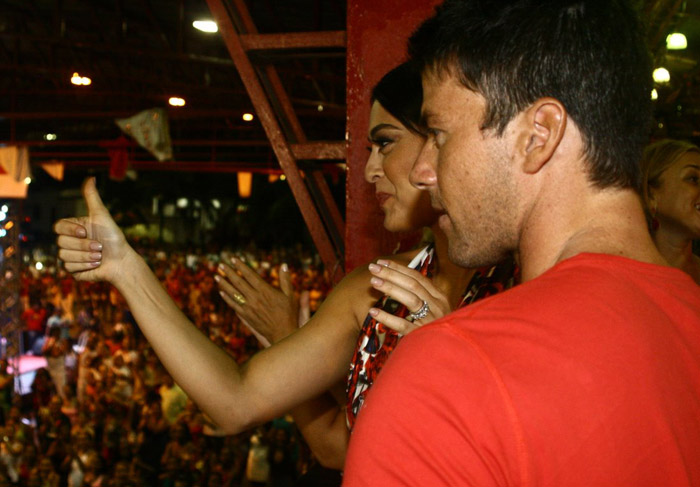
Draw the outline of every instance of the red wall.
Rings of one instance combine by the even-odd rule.
[[[373,189],[364,179],[363,169],[367,158],[367,126],[370,106],[369,99],[372,87],[388,71],[406,59],[406,40],[421,21],[430,16],[438,0],[348,0],[347,33],[347,165],[345,258],[347,271],[366,263],[380,255],[390,254],[403,236],[398,237],[385,231],[382,226],[383,216],[376,202]]]

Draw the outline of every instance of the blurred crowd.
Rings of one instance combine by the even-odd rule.
[[[45,265],[43,272],[27,266],[23,271],[21,289],[24,355],[41,355],[48,365],[37,370],[27,394],[15,392],[16,381],[5,357],[0,365],[0,416],[3,432],[0,448],[0,485],[19,485],[48,487],[151,486],[289,486],[314,463],[289,415],[237,436],[224,436],[174,382],[136,326],[121,295],[109,284],[77,282],[54,265]],[[193,251],[164,251],[144,244],[139,250],[183,312],[213,341],[242,363],[260,348],[258,342],[219,295],[213,279],[221,255]],[[288,263],[296,289],[310,290],[310,305],[312,312],[330,289],[316,259],[297,250],[258,251],[249,250],[234,252],[268,281],[277,284],[279,264]]]

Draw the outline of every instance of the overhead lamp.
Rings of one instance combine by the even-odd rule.
[[[238,189],[238,193],[241,198],[249,198],[252,192],[252,172],[237,172]]]
[[[185,106],[186,103],[184,99],[179,97],[170,97],[168,101],[170,105],[176,107],[180,107]]]
[[[176,202],[176,206],[181,209],[186,208],[189,204],[189,202],[187,198],[178,198]]]
[[[681,33],[672,33],[667,36],[666,41],[666,46],[668,50],[682,50],[687,48],[687,40],[685,35]]]
[[[57,135],[53,133],[46,133],[48,134],[44,134],[44,140],[51,141],[53,141],[57,139]]]
[[[320,112],[321,112],[325,109],[324,108],[323,104],[319,104],[317,107],[317,111]]]
[[[242,119],[247,122],[249,122],[253,120],[254,118],[253,114],[249,113],[245,113],[242,115]]]
[[[81,76],[78,72],[74,72],[72,77],[71,78],[71,83],[78,86],[86,86],[90,85],[92,81],[89,77]]]
[[[218,32],[218,27],[215,21],[209,20],[197,20],[192,23],[194,28],[203,32],[208,33],[214,33]]]
[[[651,92],[651,100],[657,100],[658,98],[658,93],[656,89],[654,87]]]
[[[653,72],[653,78],[655,82],[660,83],[668,83],[670,80],[670,74],[667,69],[663,67],[658,67]]]
[[[7,213],[9,211],[9,207],[6,205],[2,205],[1,209],[0,207],[0,211],[1,211],[5,213]]]
[[[31,177],[25,177],[24,180],[24,184],[28,185],[31,184],[32,180]]]
[[[40,262],[36,262],[35,267],[38,271],[41,271],[43,268],[44,267],[42,263]]]

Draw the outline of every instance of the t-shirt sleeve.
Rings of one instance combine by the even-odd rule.
[[[486,355],[469,335],[444,323],[421,328],[404,338],[390,358],[370,392],[351,436],[344,480],[344,487],[417,485],[424,486],[490,486],[523,485],[525,475],[523,438],[505,386]]]

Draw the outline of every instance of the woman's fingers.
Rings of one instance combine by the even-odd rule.
[[[255,288],[250,285],[248,280],[243,276],[243,272],[240,270],[244,267],[247,268],[247,265],[235,257],[230,259],[231,263],[230,264],[222,262],[219,266],[219,270],[223,275],[239,292],[245,296],[250,296],[256,293]]]
[[[398,317],[377,308],[371,308],[369,312],[371,316],[381,323],[402,335],[406,335],[419,327],[419,326],[403,318]]]
[[[414,277],[378,264],[370,264],[369,269],[373,276],[370,282],[373,287],[384,294],[388,295],[403,304],[410,310],[416,310],[421,307],[424,300],[428,300],[432,295],[425,287],[423,283],[416,281],[418,280]]]
[[[72,251],[91,252],[100,252],[102,249],[102,243],[92,240],[63,235],[58,235],[57,242],[59,248]]]
[[[87,231],[85,227],[79,220],[74,218],[68,219],[62,219],[58,221],[54,224],[54,232],[59,235],[64,236],[68,236],[80,238],[82,239],[87,237]]]

